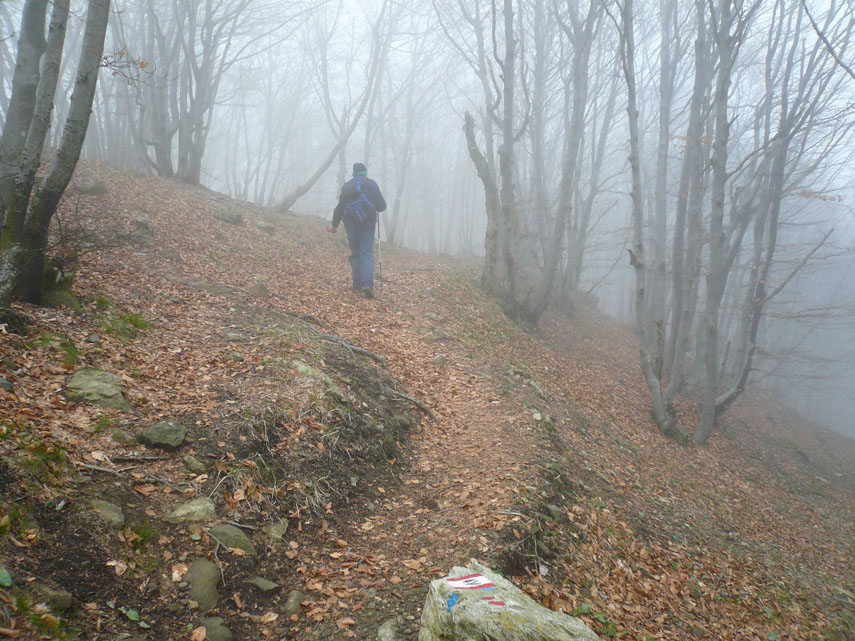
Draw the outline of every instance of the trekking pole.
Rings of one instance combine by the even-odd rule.
[[[377,229],[378,251],[378,281],[380,288],[381,295],[383,290],[383,282],[382,259],[381,230],[381,221],[382,219],[380,214],[378,211],[377,218]]]

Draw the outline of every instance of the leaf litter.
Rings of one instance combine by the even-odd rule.
[[[12,575],[51,581],[88,605],[64,615],[71,626],[105,635],[134,630],[133,621],[105,605],[109,601],[147,622],[158,635],[204,639],[198,612],[167,610],[187,600],[181,584],[193,558],[208,557],[220,566],[225,582],[216,612],[240,638],[373,638],[381,622],[401,614],[400,639],[415,639],[427,582],[473,557],[504,570],[541,604],[580,616],[603,637],[625,639],[844,639],[855,624],[852,592],[855,452],[850,442],[818,429],[754,392],[734,407],[706,449],[682,448],[661,438],[650,420],[634,339],[629,330],[585,308],[573,320],[550,314],[536,334],[526,334],[503,319],[497,304],[474,286],[477,265],[384,247],[384,280],[376,300],[351,298],[341,240],[323,234],[321,220],[293,217],[278,221],[273,237],[248,225],[238,231],[212,217],[225,206],[242,210],[250,222],[265,213],[170,181],[141,177],[82,163],[82,171],[99,171],[111,187],[104,197],[81,197],[78,209],[91,225],[127,225],[132,214],[149,220],[151,239],[85,256],[74,283],[86,313],[19,306],[31,320],[30,336],[0,335],[11,393],[0,390],[4,465],[0,472],[0,519],[17,520],[0,541]],[[121,375],[132,413],[70,402],[62,395],[70,370],[56,341],[31,338],[60,335],[79,350],[73,368],[96,365]],[[201,528],[167,525],[161,518],[179,499],[210,495],[217,501],[218,519],[245,527],[261,554],[226,554]],[[115,429],[132,435],[155,421],[176,419],[189,428],[189,444],[167,456],[118,442]],[[105,530],[76,509],[95,495],[114,499],[126,509],[127,532]],[[149,327],[130,337],[111,330],[113,320],[129,313],[145,319]],[[245,582],[260,573],[284,588],[266,596]],[[264,537],[261,528],[283,520],[289,524],[283,543]],[[697,405],[689,398],[680,400],[681,420],[691,428]],[[187,473],[182,458],[189,454],[205,462],[206,474]],[[298,613],[283,608],[291,589],[306,594]],[[348,344],[383,356],[388,370],[347,348]],[[23,617],[6,611],[4,624],[27,630]],[[414,426],[421,412],[407,397],[423,403],[435,415]],[[330,379],[300,374],[295,359]],[[259,282],[272,294],[266,298],[247,294]],[[57,542],[69,533],[72,546],[57,555]],[[49,512],[64,497],[73,508]],[[73,553],[92,561],[73,568]],[[31,512],[22,520],[15,502]],[[340,337],[333,345],[317,334]]]

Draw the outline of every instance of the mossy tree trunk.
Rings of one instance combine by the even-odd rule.
[[[110,0],[90,0],[75,85],[59,149],[44,178],[31,196],[43,142],[49,126],[68,11],[68,0],[58,0],[54,6],[43,73],[39,81],[33,118],[28,127],[27,142],[16,163],[16,179],[0,231],[0,307],[7,307],[13,298],[36,304],[41,304],[44,288],[45,257],[50,223],[60,199],[70,180],[79,157],[89,122],[110,10]]]

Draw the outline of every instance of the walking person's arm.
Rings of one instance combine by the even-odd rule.
[[[338,203],[334,210],[333,215],[332,223],[326,227],[326,230],[331,233],[336,233],[339,225],[343,217],[345,209],[345,205],[343,195],[341,195]]]

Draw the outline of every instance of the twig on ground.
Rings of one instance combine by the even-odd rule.
[[[227,521],[227,523],[242,529],[257,530],[258,528],[254,526],[243,524],[237,522],[231,521]]]
[[[392,390],[392,394],[410,402],[423,412],[428,415],[431,419],[436,420],[436,416],[432,410],[423,402],[415,398],[397,391]]]
[[[171,488],[180,493],[183,493],[183,490],[178,486],[177,486],[170,481],[153,475],[149,475],[143,480],[150,481],[159,482]],[[189,486],[188,482],[182,484]]]
[[[134,465],[118,469],[114,469],[77,462],[76,461],[75,465],[89,470],[112,474],[120,476],[125,472],[140,466]]]
[[[150,461],[167,460],[171,457],[163,456],[144,456],[122,455],[111,457],[111,460],[116,461],[124,462],[139,461]]]
[[[384,357],[374,352],[351,344],[336,336],[321,333],[310,327],[320,338],[327,341],[339,344],[354,353],[365,356],[379,363],[384,367],[388,367]]]
[[[228,549],[228,547],[214,535],[209,531],[207,531],[208,536],[215,540],[217,544],[214,551],[214,556],[221,574],[222,581],[225,588],[226,582],[222,564],[218,556],[218,550],[220,546],[225,547],[223,548]]]

